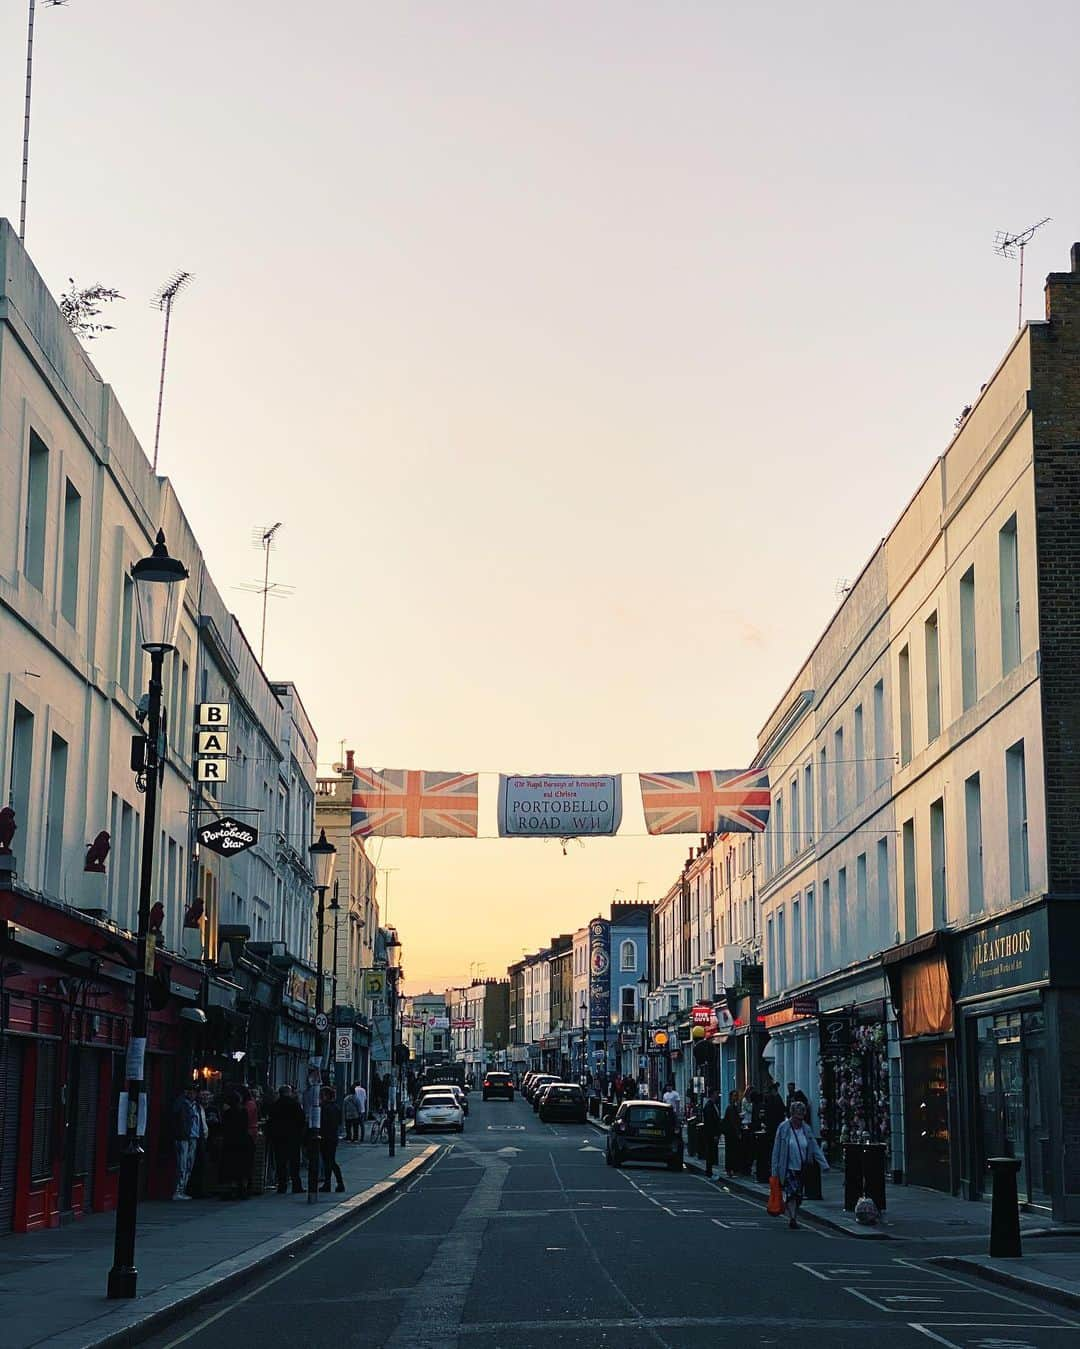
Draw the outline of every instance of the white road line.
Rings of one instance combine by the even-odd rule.
[[[955,1342],[947,1339],[931,1330],[924,1325],[913,1322],[908,1322],[910,1328],[947,1347],[947,1349],[963,1349],[963,1346],[959,1345]]]

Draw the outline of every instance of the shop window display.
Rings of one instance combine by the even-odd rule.
[[[839,1156],[839,1145],[849,1142],[890,1142],[890,1105],[888,1060],[885,1027],[879,1023],[854,1027],[849,1051],[833,1061],[821,1059],[820,1119],[822,1139],[835,1158]]]

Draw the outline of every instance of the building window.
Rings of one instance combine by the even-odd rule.
[[[947,906],[946,852],[944,798],[939,798],[930,805],[930,854],[931,868],[932,922],[935,927],[943,927],[947,921]]]
[[[828,806],[827,771],[827,748],[823,747],[820,751],[819,762],[819,796],[820,806],[819,810],[820,828],[823,833],[827,830],[829,821]]]
[[[792,984],[798,984],[803,980],[802,941],[802,914],[800,902],[797,898],[792,905],[792,922],[791,939],[792,961]]]
[[[75,626],[77,618],[80,543],[81,529],[81,497],[70,480],[66,480],[63,525],[63,550],[61,580],[61,613],[70,625]]]
[[[837,874],[837,933],[836,954],[838,963],[842,965],[850,961],[850,952],[848,946],[848,918],[847,907],[848,893],[846,867],[841,867]]]
[[[49,776],[45,838],[45,867],[44,888],[46,893],[55,898],[64,898],[62,891],[63,842],[68,754],[68,744],[54,732],[50,741],[49,764]]]
[[[27,580],[39,590],[43,590],[48,488],[49,456],[48,448],[35,432],[30,430],[26,512],[24,524],[24,552],[23,569]]]
[[[867,954],[869,945],[868,928],[868,883],[867,858],[865,853],[860,853],[856,859],[856,907],[855,918],[856,948],[853,953],[856,959],[861,959]]]
[[[970,566],[962,576],[960,582],[960,631],[961,653],[962,705],[963,711],[969,708],[977,701],[976,602],[974,566]]]
[[[885,721],[884,681],[880,680],[874,684],[873,695],[875,779],[877,784],[882,783],[887,775]]]
[[[984,908],[983,887],[983,859],[981,809],[981,790],[980,775],[976,773],[965,780],[965,812],[968,892],[968,909],[970,914],[980,914]]]
[[[814,978],[817,973],[817,937],[815,915],[815,894],[812,887],[808,887],[805,893],[804,907],[805,911],[805,974],[807,978]]]
[[[1028,893],[1030,887],[1024,741],[1020,740],[1006,751],[1006,786],[1008,825],[1010,893],[1012,899],[1017,899]]]
[[[800,811],[799,780],[797,775],[791,779],[789,786],[790,812],[790,826],[792,842],[792,856],[796,856],[800,851],[802,845],[800,831]]]
[[[894,937],[894,926],[891,920],[892,916],[888,866],[888,845],[887,838],[883,837],[877,841],[876,850],[878,930],[878,940],[883,947],[894,940],[898,940],[898,935]]]
[[[821,931],[822,963],[824,972],[829,973],[833,967],[833,947],[831,925],[831,881],[827,878],[821,882]]]
[[[26,833],[29,811],[34,730],[34,715],[16,701],[14,706],[11,764],[8,797],[8,802],[14,811],[17,825],[22,831],[21,837],[23,844],[23,870],[28,870],[25,852]]]
[[[910,682],[910,661],[909,648],[906,644],[899,653],[898,674],[898,684],[900,727],[900,763],[902,767],[910,762],[912,755],[911,695]]]
[[[775,864],[775,870],[780,871],[785,864],[784,804],[782,793],[778,793],[773,804],[772,818],[774,837],[773,843]]]
[[[788,973],[786,939],[786,911],[782,905],[777,912],[777,958],[779,982],[778,987],[786,987],[788,983]]]
[[[939,737],[941,726],[940,671],[938,619],[936,611],[924,622],[926,676],[927,728],[928,743]]]
[[[770,991],[774,992],[778,989],[776,950],[774,938],[774,918],[770,915],[767,920],[766,935],[768,979]]]
[[[865,774],[864,770],[865,746],[864,713],[862,703],[854,708],[853,747],[855,790],[855,805],[859,804],[863,799],[865,792]]]
[[[813,771],[812,762],[808,761],[805,765],[803,772],[804,790],[803,794],[804,802],[806,840],[808,847],[814,843],[814,807],[813,784]]]
[[[636,945],[632,940],[624,940],[620,947],[620,970],[624,972],[634,972],[637,966]]]
[[[621,988],[620,993],[621,1019],[622,1023],[632,1023],[638,1021],[637,1010],[637,1001],[636,990],[632,984]]]
[[[902,831],[904,905],[904,937],[909,940],[916,934],[918,925],[917,906],[917,888],[914,819],[903,822]]]
[[[123,576],[121,607],[121,618],[117,662],[117,683],[127,692],[131,684],[132,652],[132,642],[134,631],[134,585],[129,576]]]
[[[1020,662],[1020,596],[1018,566],[1017,522],[1015,513],[999,533],[999,573],[1001,624],[1002,676],[1007,674]]]
[[[835,805],[835,819],[839,821],[846,814],[846,807],[844,787],[845,783],[846,767],[844,759],[844,735],[843,728],[837,728],[834,734]]]

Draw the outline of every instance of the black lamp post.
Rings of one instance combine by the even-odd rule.
[[[321,829],[319,839],[308,847],[315,888],[318,895],[316,920],[317,936],[317,960],[315,1058],[312,1068],[318,1068],[318,1080],[313,1072],[309,1073],[308,1126],[308,1203],[316,1202],[319,1180],[319,1150],[321,1115],[321,1096],[322,1075],[325,1068],[325,1036],[323,952],[325,897],[331,882],[336,855],[336,847],[326,839],[325,829]]]
[[[402,946],[395,929],[390,929],[385,943],[387,966],[388,1001],[390,1017],[390,1082],[388,1108],[388,1130],[389,1154],[392,1158],[395,1154],[395,1133],[394,1124],[397,1101],[396,1086],[397,1063],[396,1040],[397,1007],[398,995],[397,981],[401,973],[401,950]]]
[[[128,1046],[126,1069],[127,1089],[126,1144],[120,1160],[113,1264],[108,1274],[107,1297],[128,1298],[136,1296],[138,1272],[134,1264],[140,1164],[144,1152],[141,1143],[140,1108],[144,1090],[148,1018],[148,962],[152,972],[153,952],[148,947],[159,775],[164,765],[165,741],[162,724],[162,671],[165,652],[173,651],[189,573],[182,563],[168,555],[163,532],[159,529],[152,554],[132,566],[143,649],[151,655],[151,669],[146,737],[142,751],[142,769],[135,782],[145,792],[132,1030]]]
[[[642,1062],[646,1056],[646,1035],[647,1031],[646,1018],[646,1008],[649,989],[649,981],[647,976],[643,974],[637,981],[639,1001],[640,1041],[640,1058],[638,1068],[638,1074],[642,1072]]]

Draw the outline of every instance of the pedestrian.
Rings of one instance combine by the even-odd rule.
[[[711,1086],[707,1093],[700,1126],[705,1148],[706,1178],[713,1178],[713,1166],[718,1163],[718,1142],[721,1132],[722,1121],[717,1100],[718,1092],[716,1086]]]
[[[176,1179],[173,1200],[187,1200],[191,1197],[186,1192],[191,1176],[199,1141],[206,1135],[205,1118],[197,1102],[195,1086],[187,1086],[180,1093],[173,1105],[173,1128],[176,1158]]]
[[[249,1193],[254,1147],[254,1143],[250,1135],[246,1105],[238,1091],[229,1092],[222,1118],[223,1149],[220,1180],[227,1187],[233,1187],[232,1194],[222,1193],[222,1198],[246,1199]]]
[[[361,1115],[359,1102],[354,1090],[350,1090],[345,1096],[342,1105],[342,1114],[344,1122],[346,1141],[354,1143],[359,1141],[359,1132],[361,1125]]]
[[[613,1084],[614,1098],[617,1105],[621,1105],[624,1094],[624,1079],[622,1073],[619,1072],[614,1075]]]
[[[810,1103],[806,1095],[797,1087],[795,1082],[789,1082],[787,1085],[786,1110],[789,1117],[793,1101],[800,1101],[806,1108],[806,1121],[808,1125],[811,1124],[811,1116]]]
[[[681,1121],[681,1099],[675,1085],[674,1081],[669,1081],[662,1097],[663,1102],[671,1107],[675,1113],[676,1119]]]
[[[742,1171],[743,1148],[742,1131],[742,1114],[740,1108],[738,1091],[732,1090],[729,1095],[729,1102],[724,1112],[721,1127],[725,1145],[725,1170],[728,1177],[733,1176],[737,1170]]]
[[[781,1123],[787,1118],[787,1113],[784,1103],[780,1097],[777,1083],[770,1083],[766,1090],[762,1106],[763,1121],[770,1148],[775,1137],[776,1131]]]
[[[361,1081],[354,1084],[353,1093],[358,1103],[360,1112],[359,1138],[362,1143],[365,1138],[365,1121],[368,1116],[368,1093]]]
[[[806,1122],[806,1107],[802,1102],[794,1101],[790,1117],[778,1126],[772,1150],[771,1163],[772,1174],[779,1179],[783,1193],[785,1211],[789,1218],[789,1228],[796,1229],[798,1212],[803,1199],[805,1169],[808,1163],[815,1162],[825,1171],[829,1169],[828,1163],[818,1143]]]
[[[299,1168],[301,1145],[306,1128],[303,1111],[290,1086],[282,1084],[278,1091],[278,1097],[269,1108],[267,1119],[267,1138],[273,1150],[278,1194],[285,1194],[290,1177],[294,1194],[305,1193]]]
[[[320,1150],[322,1163],[323,1179],[320,1189],[324,1192],[329,1192],[331,1188],[331,1177],[335,1178],[337,1192],[344,1192],[345,1188],[340,1165],[335,1161],[342,1113],[335,1100],[335,1093],[331,1087],[324,1086],[321,1093]]]

